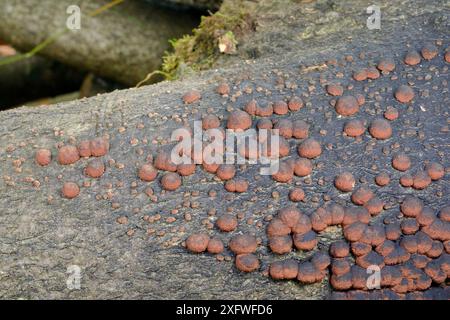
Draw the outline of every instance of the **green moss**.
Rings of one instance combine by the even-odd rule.
[[[199,27],[194,29],[192,35],[186,35],[179,39],[169,41],[171,42],[172,50],[164,54],[161,73],[168,79],[175,79],[185,74],[211,68],[214,63],[220,54],[218,43],[220,37],[225,35],[230,38],[234,44],[238,44],[238,39],[240,35],[251,30],[253,25],[247,1],[237,1],[232,4],[227,2],[224,3],[219,11],[209,16],[202,17]]]

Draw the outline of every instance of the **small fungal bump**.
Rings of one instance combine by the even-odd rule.
[[[230,92],[230,88],[228,84],[226,83],[221,83],[217,86],[216,91],[217,93],[221,95],[228,95]]]
[[[255,253],[257,246],[257,241],[255,237],[248,234],[240,234],[242,235],[237,235],[232,238],[229,243],[229,247],[231,251],[238,255],[243,254]]]
[[[255,115],[257,113],[258,105],[256,100],[254,99],[252,99],[245,105],[244,110],[246,112],[250,115]]]
[[[303,261],[305,262],[300,263],[298,269],[298,271],[297,280],[301,282],[301,283],[310,284],[317,282],[320,277],[321,277],[320,272],[320,271],[316,269],[312,263],[308,261]]]
[[[270,119],[264,118],[262,118],[258,120],[257,124],[257,128],[260,130],[269,130],[273,128],[273,123]]]
[[[296,176],[303,177],[309,176],[311,174],[313,167],[311,160],[303,158],[299,158],[295,160],[294,165],[294,173]]]
[[[143,164],[139,170],[138,175],[141,180],[150,182],[156,179],[158,172],[159,171],[150,164]]]
[[[291,229],[292,233],[299,234],[304,234],[312,230],[312,223],[310,218],[308,215],[304,214],[300,214],[298,220],[296,224],[291,227]]]
[[[91,152],[91,148],[90,141],[88,140],[83,140],[78,144],[78,148],[79,154],[81,157],[89,157],[92,155]]]
[[[287,139],[291,138],[293,134],[293,124],[291,120],[289,119],[281,119],[276,121],[273,127],[274,129],[278,129],[279,131],[279,135]]]
[[[201,95],[199,91],[195,90],[191,90],[183,95],[182,99],[184,104],[191,104],[201,99]]]
[[[357,81],[363,81],[367,79],[368,78],[367,69],[365,68],[360,68],[362,69],[355,70],[353,73],[353,79]]]
[[[351,249],[352,253],[356,256],[360,256],[364,255],[368,253],[372,250],[372,248],[371,244],[369,244],[361,242],[352,242],[351,245]]]
[[[434,58],[438,55],[438,49],[435,45],[431,44],[427,44],[422,48],[421,52],[422,56],[425,60],[430,60]]]
[[[329,95],[334,96],[341,96],[343,93],[343,87],[341,85],[333,84],[329,84],[331,85],[327,85],[326,90]]]
[[[444,58],[447,63],[450,63],[450,50],[447,50],[445,53],[445,54]]]
[[[352,276],[351,272],[347,272],[347,273],[340,275],[334,275],[336,274],[331,275],[330,279],[330,283],[332,287],[336,290],[347,290],[351,288],[352,286]]]
[[[294,188],[296,189],[292,189],[289,193],[289,199],[290,201],[295,202],[303,201],[305,197],[305,192],[300,188]]]
[[[390,178],[389,174],[385,172],[381,172],[375,177],[375,181],[378,186],[385,186],[389,184],[390,182]]]
[[[247,112],[240,110],[234,110],[229,116],[227,123],[227,127],[228,129],[237,130],[245,130],[251,127],[252,123],[252,121],[251,117]]]
[[[365,127],[363,121],[362,121],[358,119],[354,119],[347,121],[344,126],[344,131],[346,135],[352,137],[356,137],[360,136],[364,133],[366,128]]]
[[[436,214],[435,214],[434,210],[428,207],[423,207],[423,208],[420,213],[416,217],[417,222],[422,226],[427,226],[433,223],[436,218]],[[446,220],[441,218],[443,217],[440,217],[441,219],[445,221]]]
[[[352,191],[354,187],[356,182],[354,177],[353,176],[350,172],[344,172],[339,174],[339,175],[335,177],[334,184],[337,189],[343,192],[348,192]]]
[[[300,218],[302,214],[301,213],[294,205],[290,205],[280,210],[278,214],[278,218],[286,225],[290,228],[292,228],[298,223]]]
[[[360,256],[355,259],[356,264],[365,269],[367,269],[369,266],[374,265],[379,266],[381,269],[384,265],[384,261],[383,257],[374,251],[370,251],[367,255]]]
[[[217,177],[222,180],[224,181],[232,179],[235,176],[236,170],[234,166],[235,165],[227,164],[220,164],[216,172]]]
[[[293,170],[293,166],[289,163],[285,161],[284,162],[280,162],[279,165],[278,169],[276,172],[272,174],[272,178],[276,181],[282,183],[286,183],[292,180],[294,171]]]
[[[335,108],[336,112],[339,114],[343,116],[351,116],[359,112],[359,105],[358,100],[353,96],[347,95],[339,98],[336,103]]]
[[[330,253],[331,256],[335,258],[343,258],[348,256],[350,252],[350,248],[347,242],[342,240],[338,241],[336,241],[331,244],[329,249]]]
[[[367,209],[371,216],[375,216],[379,214],[383,210],[384,206],[384,202],[380,199],[377,197],[375,196],[365,203],[364,207]]]
[[[415,96],[414,91],[410,86],[406,85],[401,85],[401,86],[397,88],[394,95],[397,100],[402,103],[407,103],[411,101],[414,97]]]
[[[385,111],[383,115],[384,115],[385,119],[390,120],[388,121],[393,121],[397,119],[399,115],[398,110],[396,108],[392,107],[388,107],[386,111]]]
[[[346,226],[355,222],[359,221],[367,224],[370,220],[370,214],[368,210],[364,207],[361,207],[349,206],[345,208],[345,212],[344,217],[342,221],[342,226]]]
[[[378,69],[383,72],[387,73],[392,72],[395,68],[395,64],[394,60],[387,58],[381,60],[380,61],[377,66]]]
[[[171,160],[171,156],[169,152],[163,151],[161,150],[156,156],[154,160],[154,167],[159,170],[175,172],[177,169],[177,165],[174,164]]]
[[[269,246],[272,252],[278,254],[285,254],[290,252],[293,244],[292,237],[288,235],[284,235],[286,236],[278,236],[270,237],[269,242]]]
[[[334,203],[328,203],[325,208],[326,212],[330,214],[331,216],[331,225],[341,225],[345,216],[345,210],[340,204]]]
[[[372,190],[365,186],[361,186],[352,193],[351,198],[352,202],[357,205],[364,205],[370,200],[374,197],[374,192],[373,194]]]
[[[413,178],[409,173],[402,175],[399,180],[400,185],[402,185],[404,187],[411,187],[413,184]]]
[[[400,226],[401,226],[402,233],[406,235],[410,235],[414,234],[418,231],[419,227],[419,225],[416,220],[416,219],[411,218],[407,218],[402,221]]]
[[[394,240],[392,241],[399,239],[401,235],[400,223],[392,223],[385,226],[385,230],[386,238],[389,240]]]
[[[236,261],[235,261],[237,269],[243,272],[252,272],[258,269],[260,265],[258,258],[253,254],[238,254],[236,257]]]
[[[221,231],[225,232],[229,232],[233,231],[237,228],[238,222],[237,218],[234,216],[230,214],[224,214],[217,219],[216,224],[216,225]]]
[[[367,78],[373,80],[378,79],[380,77],[380,73],[378,69],[377,68],[372,66],[372,67],[367,68]]]
[[[344,228],[343,232],[346,239],[352,242],[355,242],[359,240],[363,235],[366,230],[367,226],[367,225],[361,222],[355,222],[345,227]]]
[[[301,109],[304,105],[304,103],[302,99],[298,97],[294,97],[290,99],[288,103],[288,107],[290,111],[297,111]]]
[[[301,234],[297,233],[293,235],[293,240],[295,247],[299,250],[303,250],[307,251],[312,250],[317,246],[318,242],[318,240],[315,232],[311,230],[311,231],[306,232],[305,234]]]
[[[356,94],[355,96],[359,106],[360,106],[364,105],[365,101],[365,96],[361,94]]]
[[[288,113],[288,107],[287,103],[281,100],[280,101],[276,101],[273,106],[273,112],[278,115],[284,115]]]
[[[219,118],[216,115],[210,114],[206,115],[202,118],[202,126],[203,130],[206,130],[218,128],[220,126],[220,122]]]
[[[90,141],[90,143],[91,155],[95,157],[100,157],[105,155],[108,153],[110,146],[108,140],[104,138],[100,137],[99,137]]]
[[[404,63],[408,65],[416,65],[420,63],[421,62],[421,58],[419,53],[417,51],[413,50],[412,50],[408,52],[407,53],[404,58]]]
[[[78,161],[80,158],[78,150],[76,147],[71,145],[67,145],[60,148],[58,152],[58,163],[62,165],[67,165],[72,164]]]
[[[317,232],[321,232],[321,231],[325,230],[332,221],[332,217],[330,213],[331,212],[329,212],[323,208],[318,208],[311,216],[311,225],[313,230]]]
[[[306,158],[311,159],[315,158],[321,155],[322,151],[322,148],[319,142],[313,138],[308,138],[301,142],[298,147],[298,154],[302,157]]]
[[[269,270],[269,274],[272,279],[277,280],[288,280],[297,278],[298,272],[298,263],[293,259],[287,259],[289,260],[277,261],[274,262],[270,265]]]
[[[51,163],[52,154],[51,156],[51,151],[47,149],[40,149],[36,151],[35,158],[36,163],[41,166],[46,166]]]
[[[287,235],[291,233],[291,228],[286,225],[282,220],[278,218],[273,218],[275,219],[272,219],[267,227],[266,231],[268,236],[270,237],[275,236],[280,236]]]
[[[224,245],[222,241],[218,238],[211,238],[208,243],[207,247],[207,251],[212,254],[218,254],[222,253],[224,249]]]
[[[411,166],[411,161],[409,157],[409,156],[404,153],[399,153],[395,155],[394,155],[392,159],[392,167],[397,170],[400,171],[407,171]]]
[[[377,246],[376,245],[375,251],[384,257],[388,255],[393,251],[394,251],[396,247],[396,243],[394,241],[388,240],[384,240],[383,243],[382,243]]]
[[[416,217],[420,215],[424,206],[423,201],[418,198],[411,196],[407,196],[402,202],[400,206],[400,211],[407,217]]]
[[[186,248],[190,251],[194,253],[201,253],[207,250],[208,244],[210,240],[209,236],[207,234],[203,233],[197,233],[189,236],[186,240]]]
[[[173,191],[177,189],[181,186],[182,181],[180,176],[176,173],[170,172],[164,175],[161,179],[161,185],[163,189],[169,191]]]
[[[85,174],[93,178],[97,178],[101,177],[104,173],[105,171],[105,167],[104,162],[100,159],[92,159],[88,164],[85,169]]]
[[[415,189],[420,190],[424,189],[430,185],[432,181],[430,177],[426,171],[420,170],[418,171],[417,171],[413,177],[413,183],[412,187]]]
[[[440,164],[436,162],[432,162],[426,165],[426,170],[431,179],[434,181],[438,180],[444,177],[445,173],[445,171],[444,167]]]
[[[447,206],[443,208],[439,211],[439,217],[441,220],[446,222],[450,222],[450,206]],[[434,213],[433,214],[434,216]]]
[[[324,251],[318,251],[312,256],[311,261],[312,265],[313,264],[316,269],[321,270],[325,270],[330,266],[331,262],[330,256]]]
[[[177,167],[177,173],[182,176],[189,176],[195,173],[196,167],[197,166],[193,163],[189,164],[179,164]]]
[[[297,120],[292,123],[292,136],[297,139],[304,139],[308,137],[309,133],[309,126],[305,121],[301,120]]]
[[[387,120],[379,118],[372,121],[369,127],[369,132],[372,136],[373,137],[380,140],[384,140],[390,138],[392,135],[392,128],[390,124]]]
[[[79,187],[76,183],[72,182],[65,182],[62,188],[62,194],[65,198],[70,199],[72,199],[78,196],[80,192],[80,188]]]

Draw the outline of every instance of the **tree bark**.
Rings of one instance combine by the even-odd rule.
[[[90,17],[89,13],[108,3],[107,0],[96,1],[68,0],[57,1],[47,0],[32,0],[16,1],[6,0],[0,2],[0,38],[24,52],[32,49],[60,30],[65,29],[69,14],[65,12],[70,5],[78,5],[81,9],[81,29],[75,31],[69,30],[40,52],[44,56],[81,69],[91,71],[99,75],[131,86],[135,85],[140,81],[150,72],[159,68],[164,51],[169,48],[168,40],[190,32],[199,21],[187,13],[170,11],[152,6],[142,1],[126,1],[94,17]]]
[[[366,29],[364,10],[358,11],[370,2],[345,3],[355,14],[340,13],[340,18],[361,21],[363,26],[347,30],[331,28],[328,33],[319,32],[306,39],[288,39],[301,30],[302,18],[290,19],[291,15],[306,9],[318,20],[324,12],[308,10],[300,4],[291,4],[271,17],[258,17],[267,24],[260,27],[280,36],[275,39],[256,34],[258,48],[278,46],[258,59],[245,61],[238,56],[224,62],[225,67],[204,72],[181,81],[165,82],[136,89],[118,91],[87,99],[40,108],[21,108],[0,112],[0,256],[0,298],[134,299],[326,299],[330,293],[328,279],[310,286],[293,281],[276,282],[263,275],[270,262],[281,259],[268,250],[264,216],[275,215],[278,209],[288,205],[287,194],[292,185],[276,184],[268,177],[256,180],[254,172],[243,171],[241,176],[250,182],[250,192],[228,198],[222,184],[198,167],[194,176],[184,178],[183,186],[175,192],[162,192],[158,181],[143,184],[136,175],[137,168],[160,147],[168,147],[167,140],[173,130],[206,114],[228,117],[227,107],[240,108],[253,97],[262,102],[298,95],[305,99],[305,107],[288,117],[292,120],[305,120],[311,124],[311,135],[321,140],[327,148],[319,159],[310,184],[302,183],[309,200],[298,207],[309,214],[324,203],[323,196],[330,195],[333,201],[344,201],[342,195],[334,193],[328,179],[344,168],[351,168],[357,177],[373,178],[374,168],[389,168],[389,157],[383,153],[396,142],[414,151],[417,162],[438,161],[449,168],[448,150],[448,133],[440,130],[446,126],[446,107],[449,101],[448,90],[435,91],[422,110],[415,103],[411,112],[401,105],[402,118],[392,123],[395,135],[392,139],[374,144],[367,134],[362,143],[341,141],[344,119],[337,117],[323,88],[323,79],[334,80],[336,73],[342,72],[345,77],[339,79],[347,89],[353,68],[375,62],[387,55],[395,59],[399,79],[406,79],[410,69],[402,64],[401,59],[410,46],[420,48],[431,39],[440,39],[439,56],[431,62],[445,76],[443,53],[449,40],[440,2],[416,1],[413,7],[397,11],[404,3],[400,1],[382,1],[386,16],[380,32]],[[239,232],[253,232],[263,240],[256,253],[261,260],[260,271],[247,274],[237,271],[232,261],[217,261],[213,255],[188,253],[182,246],[182,241],[193,232],[203,231],[221,238],[226,244],[231,235],[205,228],[204,220],[215,222],[208,212],[212,207],[219,216],[230,208],[246,216],[239,224]],[[36,148],[50,148],[55,156],[57,143],[89,139],[97,136],[109,136],[110,152],[103,160],[107,163],[105,176],[82,188],[79,196],[71,200],[63,199],[60,194],[63,181],[74,181],[81,185],[88,179],[83,175],[86,159],[69,166],[59,166],[54,159],[48,167],[40,167],[33,161]],[[382,91],[389,100],[397,83],[387,75],[374,81],[356,85],[355,90],[362,93],[368,87],[365,107],[358,115],[367,122],[381,114],[369,92]],[[422,192],[421,197],[427,206],[437,209],[448,204],[448,181],[441,179]],[[376,193],[387,203],[397,203],[408,191],[397,184],[400,173],[392,171],[392,183]],[[342,237],[341,229],[320,233],[319,250],[328,250],[329,243]],[[194,88],[203,95],[198,103],[183,105],[182,95]],[[232,87],[231,96],[223,98],[215,92],[217,84],[224,81]],[[429,84],[416,83],[417,96],[421,88],[442,87],[442,78],[435,76]],[[80,288],[73,288],[73,282],[74,270],[81,270]],[[300,260],[308,259],[310,252],[293,252],[290,256]],[[153,203],[143,191],[152,186],[157,201]],[[416,135],[404,134],[411,131],[425,132],[426,141],[419,141]],[[386,207],[386,214],[398,215],[398,206]],[[248,222],[249,218],[262,222],[262,229]],[[418,67],[417,74],[424,77],[428,69]],[[339,62],[334,68],[326,64],[331,58]],[[215,199],[209,196],[210,189],[217,192]],[[184,214],[191,214],[192,221],[185,221]],[[344,64],[350,55],[356,62]],[[255,203],[251,199],[253,195],[259,196]],[[177,218],[169,223],[168,217]]]

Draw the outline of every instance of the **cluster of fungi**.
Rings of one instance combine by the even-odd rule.
[[[290,115],[306,108],[304,100],[297,95],[262,106],[255,99],[251,99],[239,109],[230,111],[223,128],[222,119],[211,113],[202,116],[202,130],[217,129],[245,130],[254,127],[258,130],[279,129],[279,170],[270,176],[276,184],[292,185],[286,197],[292,204],[285,205],[265,226],[267,242],[250,232],[240,232],[238,218],[230,212],[220,214],[214,223],[219,232],[232,234],[227,244],[211,232],[199,232],[190,234],[182,244],[189,251],[198,254],[205,252],[218,256],[229,249],[235,256],[235,267],[242,272],[255,272],[263,267],[257,252],[265,243],[276,258],[263,272],[275,280],[296,280],[306,285],[328,279],[336,299],[362,299],[433,298],[448,293],[447,283],[450,273],[450,204],[437,212],[424,204],[414,193],[445,177],[446,169],[438,162],[415,163],[407,152],[395,152],[388,161],[393,172],[401,172],[398,183],[410,194],[401,198],[396,216],[387,215],[379,219],[387,204],[376,194],[375,188],[383,188],[392,184],[392,173],[386,170],[377,173],[372,184],[357,179],[350,169],[339,170],[333,180],[333,185],[342,197],[347,197],[347,204],[343,205],[337,201],[330,201],[308,213],[301,208],[308,192],[294,183],[295,177],[309,177],[317,167],[315,161],[331,150],[321,142],[320,137],[311,137],[311,123],[301,120],[291,120]],[[348,93],[354,86],[335,82],[324,85],[324,91],[331,99],[330,104],[339,118],[347,119],[341,133],[350,140],[361,141],[367,132],[373,141],[384,141],[396,136],[396,122],[403,107],[413,104],[418,92],[408,82],[398,85],[392,93],[399,107],[388,106],[382,116],[376,116],[369,122],[358,114],[368,98],[362,93]],[[190,153],[192,158],[201,161],[190,164],[173,164],[169,152],[161,150],[136,169],[137,178],[145,182],[159,181],[162,190],[175,191],[183,185],[183,178],[195,174],[197,165],[223,183],[225,191],[233,193],[251,192],[252,180],[238,176],[237,164],[202,163],[202,154]],[[109,146],[107,139],[98,138],[91,141],[83,141],[77,146],[67,145],[59,149],[57,159],[60,165],[69,165],[84,157],[93,157],[84,170],[84,174],[93,178],[100,178],[106,169],[101,157],[108,152]],[[394,59],[383,58],[375,65],[354,70],[351,81],[362,82],[387,77],[398,67]],[[427,44],[420,52],[412,50],[406,54],[402,62],[406,66],[413,66],[438,58],[439,48],[433,44]],[[319,250],[319,238],[332,226],[342,229],[343,238],[333,241]],[[381,276],[378,290],[368,290],[367,280],[370,275],[367,271],[371,266],[379,266]],[[79,195],[80,189],[74,182],[65,182],[62,188],[62,196],[71,199]],[[41,149],[36,152],[36,162],[43,167],[51,162],[51,150]],[[198,103],[203,95],[195,89],[181,97],[185,105]],[[230,97],[232,88],[225,81],[217,86],[216,93],[225,98]],[[313,252],[306,259],[280,258],[295,252]],[[237,146],[236,151],[245,157],[258,156],[258,152]],[[450,63],[450,50],[443,53],[445,62]],[[295,154],[291,153],[291,141],[295,141]],[[264,152],[271,154],[268,148]]]

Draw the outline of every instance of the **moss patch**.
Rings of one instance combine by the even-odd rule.
[[[171,52],[166,52],[163,58],[162,72],[167,79],[175,79],[185,74],[211,68],[214,63],[221,53],[219,49],[219,41],[224,37],[231,38],[234,45],[238,44],[240,38],[243,34],[254,31],[254,21],[250,13],[252,4],[247,1],[225,1],[219,11],[209,16],[202,17],[199,27],[194,29],[192,35],[186,35],[179,39],[170,41],[172,48]]]

